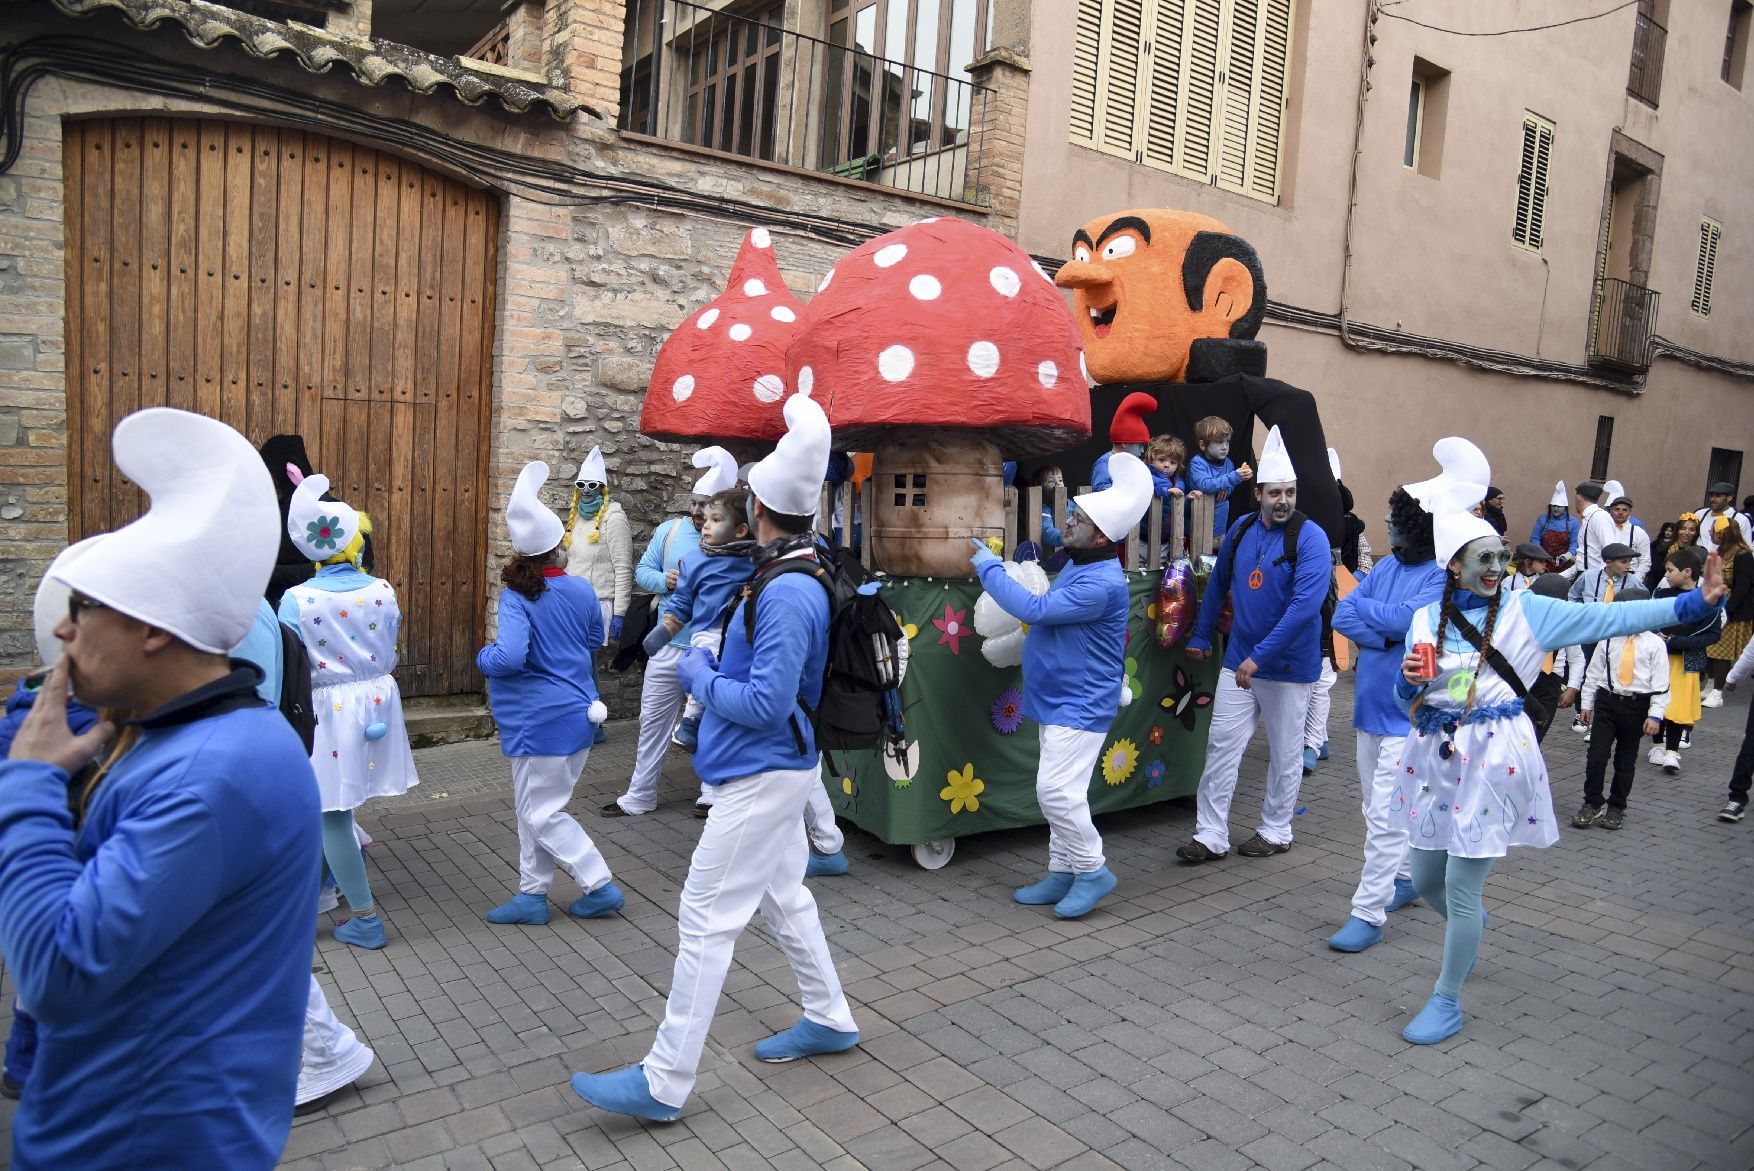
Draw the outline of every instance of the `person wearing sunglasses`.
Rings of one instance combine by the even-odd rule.
[[[589,582],[598,600],[601,613],[604,649],[618,647],[633,594],[635,563],[630,524],[622,505],[611,497],[602,450],[594,445],[577,472],[563,543],[566,553],[566,573]],[[602,723],[593,726],[593,744],[603,743],[606,737]],[[596,686],[596,662],[592,661],[592,686]]]

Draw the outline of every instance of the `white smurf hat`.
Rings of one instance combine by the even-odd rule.
[[[1563,480],[1556,483],[1554,492],[1549,502],[1549,507],[1556,507],[1569,508],[1571,501]]]
[[[1464,494],[1459,493],[1448,501],[1441,503],[1433,516],[1433,526],[1435,561],[1440,566],[1447,566],[1449,562],[1465,545],[1478,538],[1488,537],[1501,542],[1500,534],[1483,518],[1474,516],[1470,509],[1480,498],[1477,494],[1469,503],[1455,504]]]
[[[1613,502],[1627,495],[1624,487],[1619,480],[1608,480],[1603,485],[1603,491],[1602,502],[1606,505],[1611,506]]]
[[[1330,470],[1335,481],[1339,482],[1342,478],[1342,470],[1339,454],[1335,448],[1329,447],[1327,453]]]
[[[575,484],[596,483],[606,485],[607,481],[605,461],[600,446],[593,446],[579,467],[575,480]]]
[[[1132,532],[1149,507],[1153,497],[1153,483],[1150,471],[1141,459],[1127,452],[1110,454],[1108,466],[1113,483],[1109,488],[1077,496],[1075,501],[1078,509],[1086,513],[1101,531],[1112,541],[1122,541]]]
[[[79,556],[89,545],[102,538],[92,537],[64,549],[51,563],[38,585],[33,604],[34,632],[39,661],[44,667],[52,667],[59,658],[63,648],[60,639],[54,635],[54,630],[68,614],[71,591],[65,584],[55,579],[56,572]]]
[[[117,425],[112,440],[115,468],[148,494],[147,513],[117,531],[83,542],[66,551],[49,570],[56,582],[207,653],[229,654],[251,628],[279,551],[279,509],[271,477],[259,454],[240,433],[215,419],[170,408],[152,408],[129,415]]]
[[[1477,446],[1465,438],[1452,436],[1440,439],[1433,445],[1432,453],[1442,469],[1439,475],[1426,480],[1403,485],[1405,491],[1415,498],[1423,509],[1435,516],[1462,484],[1477,486],[1477,493],[1459,506],[1465,510],[1482,501],[1491,483],[1489,462]]]
[[[357,511],[342,501],[320,499],[329,491],[330,481],[326,475],[314,474],[307,477],[298,485],[289,501],[286,525],[289,537],[301,554],[316,563],[322,563],[346,551],[360,530],[360,517]]]
[[[809,397],[800,393],[786,399],[783,410],[787,431],[779,440],[774,450],[751,469],[747,478],[756,499],[770,510],[788,515],[811,516],[818,512],[831,449],[832,436],[828,420],[821,407]]]
[[[1269,432],[1259,459],[1259,463],[1254,479],[1256,484],[1296,482],[1297,475],[1284,443],[1279,427],[1275,425]]]
[[[506,522],[513,551],[522,556],[533,556],[548,553],[559,545],[565,534],[565,526],[558,516],[539,499],[539,489],[549,480],[550,468],[546,462],[538,460],[527,463],[521,470],[511,492],[506,509]]]
[[[738,468],[734,457],[721,446],[709,446],[696,452],[692,459],[693,467],[708,469],[696,482],[691,493],[695,498],[706,499],[734,487],[738,481]]]

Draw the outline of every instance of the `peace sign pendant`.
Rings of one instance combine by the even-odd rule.
[[[1261,570],[1257,567],[1250,574],[1248,578],[1248,585],[1251,590],[1258,590],[1263,585],[1264,577]]]

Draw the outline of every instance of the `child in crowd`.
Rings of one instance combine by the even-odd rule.
[[[1654,736],[1648,760],[1672,776],[1680,772],[1679,748],[1690,747],[1691,730],[1701,717],[1702,676],[1706,668],[1706,648],[1718,639],[1724,616],[1720,613],[1696,624],[1672,627],[1660,632],[1668,647],[1670,675],[1669,702],[1660,732]],[[1672,548],[1665,560],[1664,585],[1655,592],[1655,597],[1670,597],[1696,589],[1706,556],[1699,547]]]
[[[1754,784],[1754,704],[1750,704],[1743,739],[1733,766],[1729,789],[1729,799],[1718,814],[1718,820],[1726,822],[1738,822],[1743,818],[1748,802],[1750,789]],[[1754,641],[1750,641],[1728,671],[1723,691],[1734,691],[1743,679],[1754,673]]]
[[[1514,548],[1513,572],[1508,579],[1507,588],[1514,590],[1528,588],[1536,578],[1547,572],[1551,566],[1551,559],[1546,550],[1539,545],[1531,543],[1521,543]]]
[[[1601,547],[1602,565],[1578,575],[1572,582],[1568,596],[1570,601],[1588,604],[1615,601],[1618,592],[1635,584],[1630,572],[1637,555],[1630,546],[1617,542],[1611,542]],[[1590,729],[1580,710],[1579,716],[1572,729],[1589,737]],[[1596,643],[1585,643],[1582,648],[1586,664],[1595,657]]]
[[[1245,463],[1238,469],[1228,457],[1233,433],[1229,423],[1218,416],[1207,416],[1195,424],[1195,441],[1200,450],[1189,463],[1189,482],[1193,489],[1215,497],[1213,534],[1221,537],[1228,529],[1228,498],[1240,484],[1253,480],[1253,469]]]
[[[1651,632],[1606,638],[1586,669],[1580,703],[1580,720],[1593,729],[1586,761],[1584,802],[1571,822],[1578,829],[1598,823],[1608,830],[1621,829],[1632,784],[1641,737],[1659,732],[1669,701],[1669,655],[1662,638]],[[1629,586],[1616,592],[1614,601],[1639,601],[1650,597],[1641,587]],[[1605,811],[1603,807],[1603,785],[1610,754],[1615,766]]]
[[[1166,434],[1154,436],[1147,450],[1147,463],[1153,476],[1154,496],[1163,502],[1163,533],[1168,534],[1171,530],[1171,520],[1178,502],[1202,495],[1198,490],[1189,492],[1184,470],[1186,463],[1186,447],[1179,438]]]
[[[1585,665],[1581,647],[1569,646],[1548,654],[1542,664],[1541,674],[1530,690],[1530,698],[1537,701],[1539,710],[1530,709],[1538,744],[1542,742],[1558,711],[1575,706],[1581,688]],[[1528,587],[1538,595],[1562,600],[1567,597],[1569,583],[1561,573],[1540,574]]]
[[[699,548],[682,557],[676,587],[666,604],[661,619],[644,641],[649,655],[669,644],[684,627],[689,631],[690,646],[708,649],[716,656],[721,648],[723,611],[753,575],[753,542],[746,512],[747,488],[739,486],[722,491],[708,500]],[[675,738],[690,753],[696,748],[702,707],[699,701],[690,696]]]

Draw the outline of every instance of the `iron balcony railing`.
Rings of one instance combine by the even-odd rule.
[[[618,125],[623,130],[730,154],[967,203],[980,203],[978,179],[989,90],[961,77],[925,70],[784,28],[784,2],[736,15],[683,0],[628,0]]]
[[[1666,29],[1641,10],[1636,16],[1635,31],[1627,89],[1629,93],[1653,107],[1657,106],[1662,80],[1666,41]]]
[[[1643,370],[1649,367],[1649,351],[1657,320],[1659,295],[1656,291],[1613,278],[1603,278],[1597,285],[1594,310],[1595,322],[1592,330],[1590,360],[1598,364],[1629,370]]]

